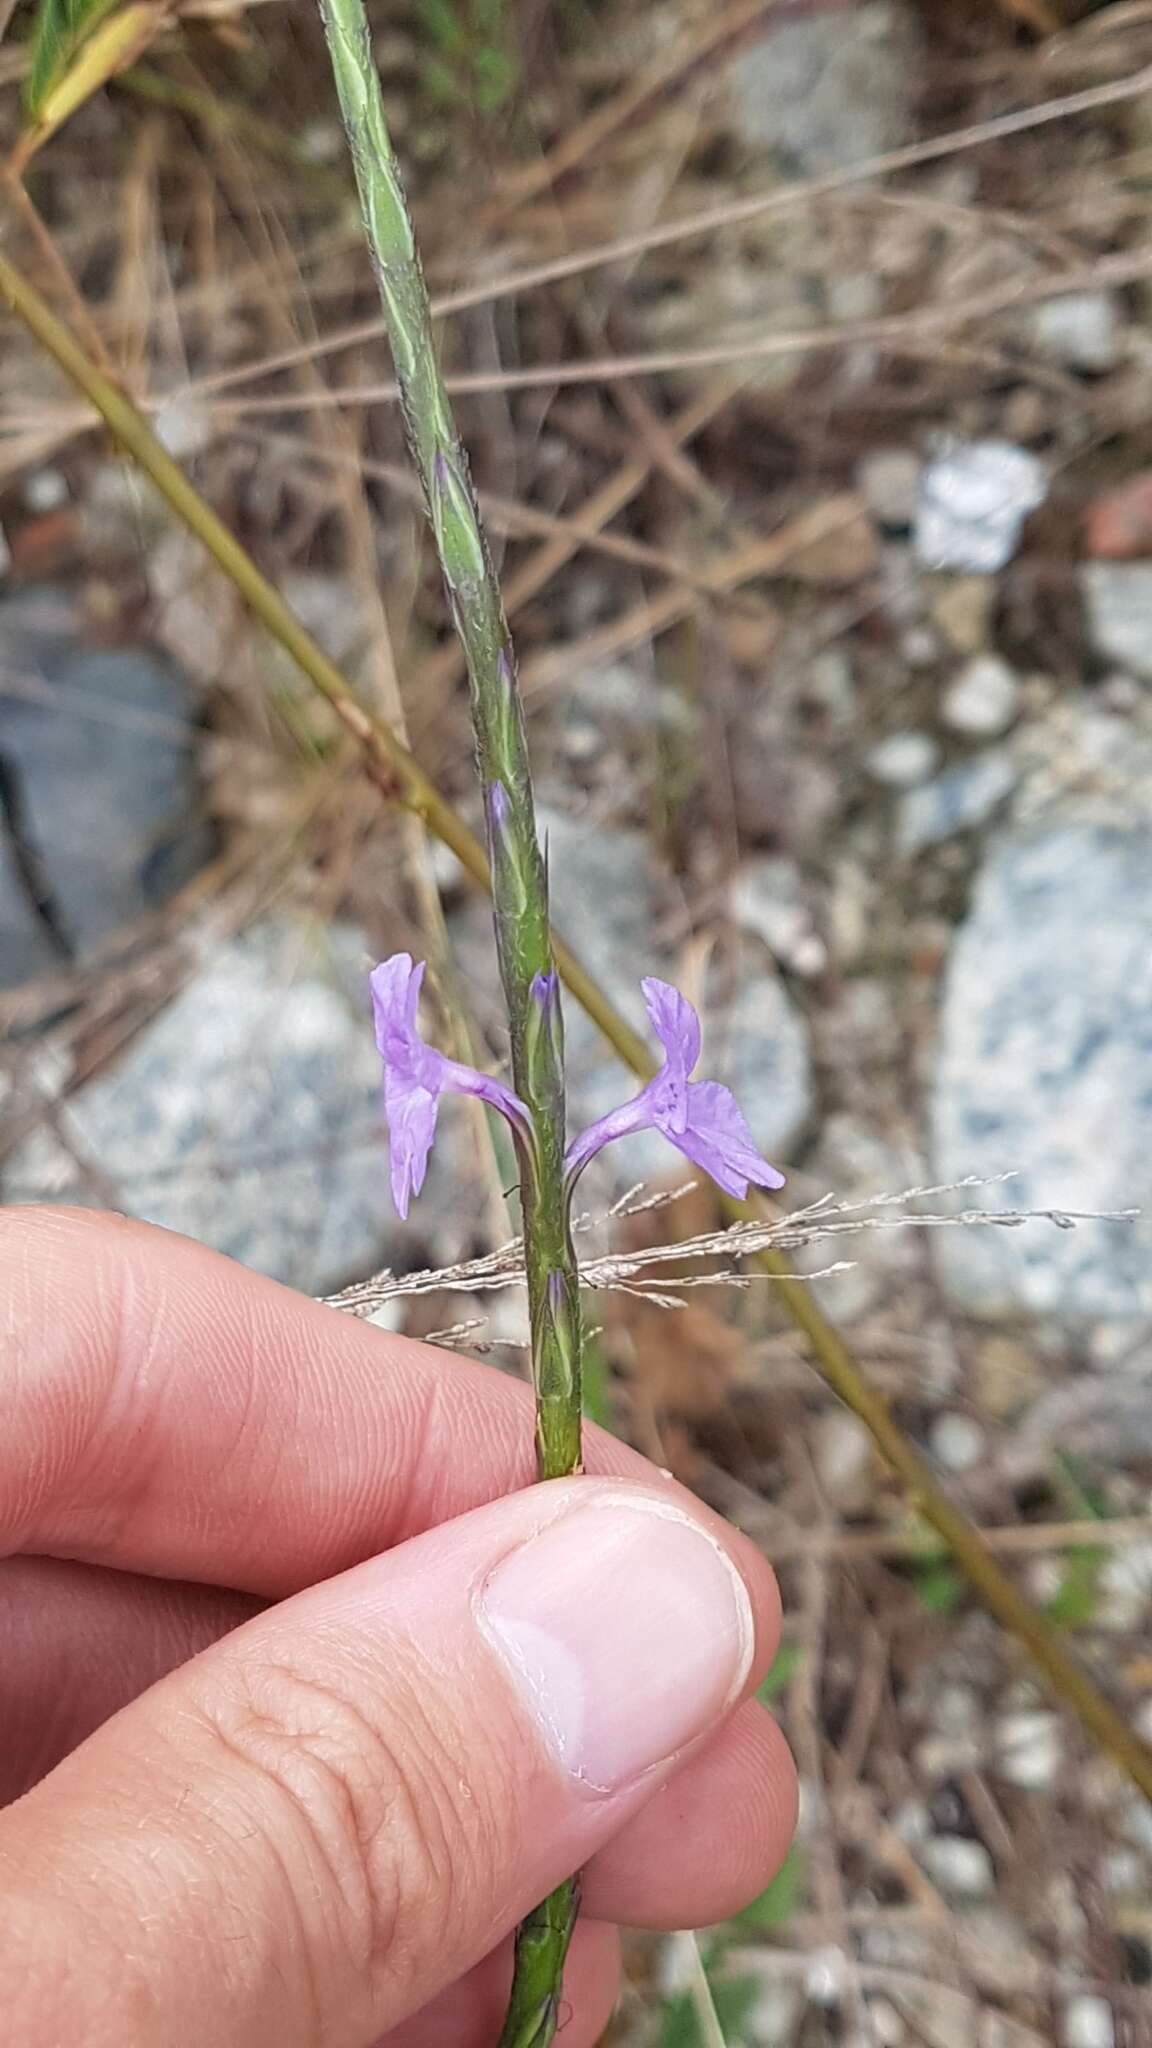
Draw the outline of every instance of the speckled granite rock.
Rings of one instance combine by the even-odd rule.
[[[117,1201],[129,1213],[191,1235],[274,1277],[318,1293],[382,1261],[401,1244],[388,1193],[378,1062],[373,1043],[366,993],[367,948],[362,935],[347,926],[322,931],[271,921],[212,949],[185,988],[112,1068],[76,1092],[61,1108],[65,1126],[100,1177],[86,1182],[66,1150],[45,1130],[28,1140],[5,1163],[2,1186],[5,1200]],[[440,1176],[450,1169],[441,1151]]]
[[[974,1199],[986,1207],[1141,1208],[1134,1225],[1084,1224],[1067,1233],[1037,1225],[1017,1232],[962,1230],[941,1233],[934,1242],[942,1279],[958,1304],[982,1316],[1024,1312],[1068,1320],[1152,1314],[1152,816],[1144,825],[1056,810],[1005,838],[990,852],[947,969],[932,1104],[933,1172],[943,1180],[1013,1169],[1019,1176],[1006,1188],[983,1190]]]

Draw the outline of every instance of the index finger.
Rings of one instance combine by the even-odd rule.
[[[33,1552],[223,1585],[278,1598],[522,1485],[534,1478],[531,1390],[498,1371],[360,1323],[162,1229],[75,1209],[0,1211],[0,1400],[6,1420],[0,1443],[0,1553]],[[588,1471],[654,1480],[649,1462],[600,1430],[587,1430]]]

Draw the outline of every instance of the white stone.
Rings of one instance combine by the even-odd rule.
[[[913,99],[910,86],[918,40],[910,11],[893,0],[866,0],[846,14],[783,20],[732,62],[730,69],[735,126],[748,143],[777,149],[800,175],[851,166],[894,147],[911,133]]]
[[[158,409],[153,422],[156,436],[171,455],[180,460],[201,453],[214,439],[215,428],[210,408],[190,394],[176,394]]]
[[[989,737],[1003,733],[1013,721],[1019,708],[1020,686],[1016,674],[1008,664],[996,655],[980,655],[971,660],[946,689],[941,704],[941,714],[946,724],[966,736]]]
[[[880,525],[896,530],[910,528],[915,517],[919,495],[921,460],[917,452],[908,448],[888,447],[874,450],[862,459],[857,470],[857,486],[870,510]]]
[[[415,1222],[400,1227],[389,1202],[379,1072],[367,1002],[368,941],[351,926],[315,929],[271,919],[224,943],[206,945],[204,963],[164,1011],[132,1040],[120,1058],[71,1095],[61,1111],[82,1157],[94,1161],[128,1213],[186,1234],[305,1291],[322,1293],[385,1262],[389,1252],[417,1242]],[[72,1160],[68,1183],[58,1185],[58,1145],[38,1132],[5,1161],[2,1192],[8,1201],[90,1200]],[[448,1256],[460,1258],[475,1228],[475,1213],[460,1187],[461,1173],[437,1140],[425,1201],[440,1202],[458,1242]]]
[[[1063,1730],[1059,1717],[1054,1713],[1039,1710],[1019,1712],[1003,1716],[996,1729],[997,1768],[999,1776],[1008,1782],[1026,1789],[1044,1789],[1054,1782],[1061,1765],[1063,1754]]]
[[[871,1493],[873,1456],[871,1439],[863,1424],[845,1410],[837,1408],[819,1418],[814,1437],[814,1459],[819,1480],[831,1503],[845,1513],[857,1512],[866,1505]]]
[[[1019,778],[1019,768],[1008,746],[988,748],[903,795],[896,822],[897,851],[907,857],[965,831],[971,831],[985,824],[1014,791]]]
[[[1093,560],[1081,564],[1080,575],[1090,636],[1096,653],[1146,681],[1152,679],[1152,562]]]
[[[1071,368],[1101,374],[1115,367],[1119,359],[1121,328],[1115,297],[1104,291],[1084,291],[1055,297],[1037,307],[1031,320],[1036,343],[1045,354]]]
[[[979,1768],[984,1760],[984,1745],[975,1733],[935,1734],[924,1737],[915,1747],[914,1760],[918,1775],[927,1782],[936,1783]]]
[[[987,1447],[985,1434],[979,1423],[973,1417],[954,1411],[943,1414],[933,1423],[929,1438],[932,1451],[938,1462],[947,1470],[961,1472],[973,1469],[986,1454]]]
[[[31,473],[24,482],[22,494],[27,509],[33,514],[43,515],[58,509],[68,500],[69,494],[68,484],[62,472],[53,468],[44,468]]]
[[[1134,1896],[1146,1888],[1147,1870],[1144,1860],[1135,1849],[1119,1848],[1108,1852],[1102,1857],[1100,1866],[1102,1880],[1108,1891],[1119,1897]]]
[[[1110,1554],[1104,1561],[1099,1574],[1100,1612],[1098,1618],[1102,1624],[1119,1633],[1137,1630],[1144,1625],[1152,1599],[1152,1543],[1145,1541],[1133,1543]]]
[[[820,974],[827,964],[827,949],[814,924],[799,870],[794,862],[781,857],[767,856],[746,862],[735,878],[732,902],[732,915],[744,928],[758,935],[780,963],[803,978]]]
[[[832,1944],[813,1952],[808,1964],[805,1979],[807,1995],[812,2004],[829,2010],[839,2004],[843,1996],[845,1976],[845,1959],[841,1950]]]
[[[956,1898],[980,1898],[990,1896],[995,1888],[995,1873],[989,1853],[981,1842],[957,1835],[937,1835],[925,1843],[920,1853],[932,1879],[942,1890]]]
[[[900,2048],[908,2039],[908,2031],[903,2019],[895,2006],[886,1998],[872,1998],[868,2007],[876,2048]]]
[[[1044,502],[1049,487],[1044,465],[1036,456],[1010,442],[993,439],[967,442],[945,436],[923,469],[915,535],[916,552],[926,568],[995,575],[1015,553],[1024,519]]]
[[[866,765],[873,778],[887,787],[904,790],[912,788],[925,781],[933,774],[939,759],[939,748],[929,733],[908,729],[892,733],[871,748],[866,758]]]
[[[1081,1994],[1068,2001],[1063,2014],[1062,2036],[1063,2048],[1115,2048],[1115,2030],[1111,2006],[1105,1998],[1094,1994]]]
[[[932,1102],[932,1175],[943,1183],[1013,1171],[1011,1187],[973,1188],[963,1197],[966,1206],[1139,1211],[1134,1221],[1082,1223],[1067,1231],[1039,1222],[1015,1230],[963,1228],[936,1233],[932,1250],[949,1294],[969,1312],[992,1317],[1024,1313],[1070,1320],[1147,1318],[1152,1312],[1152,833],[1145,827],[1059,812],[1001,840],[984,867],[945,974]]]
[[[342,160],[346,145],[344,132],[336,121],[320,118],[306,123],[300,133],[298,143],[301,156],[308,162],[319,165],[328,165]]]

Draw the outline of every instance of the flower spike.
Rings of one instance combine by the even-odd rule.
[[[615,1139],[646,1129],[657,1129],[690,1161],[703,1169],[727,1194],[743,1200],[751,1183],[774,1190],[784,1185],[784,1176],[759,1154],[750,1129],[730,1090],[716,1082],[693,1082],[690,1077],[701,1052],[701,1028],[695,1008],[671,985],[650,976],[641,982],[650,1022],[665,1051],[661,1070],[634,1098],[589,1126],[568,1148],[564,1164],[570,1188],[596,1152]]]
[[[406,1218],[411,1197],[420,1192],[436,1127],[440,1095],[448,1091],[477,1097],[502,1113],[520,1137],[530,1133],[529,1114],[521,1100],[498,1080],[441,1054],[422,1040],[415,1023],[425,965],[400,952],[378,965],[370,975],[376,1042],[384,1064],[384,1106],[390,1136],[392,1193],[399,1216]]]

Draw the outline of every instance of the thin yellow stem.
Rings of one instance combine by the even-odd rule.
[[[477,885],[488,889],[488,864],[481,845],[389,729],[367,713],[344,678],[170,456],[134,404],[87,356],[30,283],[0,252],[0,295],[84,396],[176,514],[199,539],[260,621],[326,698],[363,749],[369,774],[386,797],[417,816],[456,856]],[[775,1278],[785,1307],[810,1344],[814,1368],[868,1428],[880,1452],[906,1486],[912,1505],[938,1533],[996,1620],[1031,1654],[1054,1691],[1134,1784],[1152,1801],[1152,1752],[1072,1655],[1045,1617],[1032,1608],[1002,1569],[987,1542],[941,1489],[930,1469],[891,1414],[886,1400],[871,1387],[839,1335],[781,1254],[767,1252],[760,1259]],[[554,956],[566,985],[625,1063],[644,1079],[653,1072],[652,1054],[561,939],[554,938]]]

